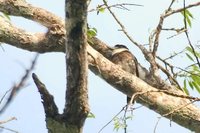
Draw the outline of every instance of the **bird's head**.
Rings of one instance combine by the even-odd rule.
[[[128,49],[125,45],[119,44],[118,44],[113,47],[116,49],[122,49],[120,48]]]
[[[112,55],[114,55],[125,51],[129,51],[129,49],[124,45],[118,44],[113,47]]]

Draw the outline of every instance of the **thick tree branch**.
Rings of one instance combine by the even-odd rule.
[[[155,88],[149,85],[145,82],[139,79],[135,76],[122,70],[120,67],[115,65],[105,58],[100,54],[92,48],[89,45],[88,51],[90,51],[90,55],[93,57],[90,58],[91,66],[91,70],[102,78],[107,82],[113,86],[118,90],[127,95],[130,97],[135,93],[139,93],[139,97],[135,100],[140,103],[162,115],[167,114],[169,114],[164,116],[178,124],[198,133],[199,133],[200,129],[199,125],[200,123],[200,112],[199,108],[195,107],[194,105],[190,104],[190,100],[186,98],[184,98],[185,94],[181,91],[172,89],[167,90],[169,93],[159,92],[160,88]],[[176,97],[170,94],[179,95],[180,95],[180,97]],[[181,108],[178,107],[183,107]]]
[[[54,101],[54,99],[52,95],[50,94],[45,86],[39,79],[36,74],[34,74],[33,72],[32,77],[36,85],[41,96],[41,99],[44,101],[42,102],[43,104],[46,116],[47,117],[52,117],[52,118],[58,115],[59,113],[58,114],[58,109]]]
[[[57,16],[52,13],[48,12],[48,11],[41,8],[35,7],[30,4],[29,4],[24,0],[0,0],[0,11],[6,13],[6,14],[14,16],[18,16],[26,18],[34,21],[39,23],[44,26],[49,28],[52,27],[53,24],[57,24],[63,27],[64,27],[64,22],[61,18]]]
[[[66,127],[65,126],[61,126],[63,125],[62,116],[62,115],[58,113],[58,109],[54,100],[54,97],[50,94],[45,86],[39,79],[36,74],[34,74],[33,72],[32,77],[37,87],[41,97],[43,106],[44,107],[46,124],[48,131],[48,132],[55,133],[64,133],[66,131]]]
[[[64,52],[65,47],[64,44],[65,40],[64,38],[65,34],[65,30],[58,25],[54,27],[53,27],[46,33],[35,33],[26,32],[25,30],[18,28],[14,26],[4,18],[2,17],[0,17],[0,42],[3,42],[19,48],[31,51],[36,51],[40,53],[49,52]]]
[[[74,131],[71,131],[71,133],[81,133],[86,119],[89,112],[88,98],[87,79],[88,64],[87,61],[87,0],[66,0],[65,3],[66,23],[65,28],[66,26],[66,56],[67,72],[66,70],[67,80],[66,98],[64,113],[64,117],[66,121],[67,126],[71,125],[76,127],[78,130],[78,132]]]

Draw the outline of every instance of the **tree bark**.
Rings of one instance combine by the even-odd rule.
[[[64,111],[64,117],[66,121],[67,122],[65,123],[71,127],[76,127],[74,131],[72,129],[70,133],[81,133],[84,125],[85,119],[86,119],[89,112],[88,98],[87,81],[87,72],[88,68],[87,57],[87,0],[66,0],[65,2],[66,6],[65,11],[66,9],[66,26],[65,24],[66,30],[66,59],[67,69],[66,73],[67,77],[66,102],[65,108]]]

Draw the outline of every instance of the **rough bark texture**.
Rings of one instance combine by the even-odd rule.
[[[66,99],[66,103],[64,111],[64,117],[66,121],[66,124],[77,127],[80,130],[77,132],[82,132],[82,129],[84,125],[85,119],[86,119],[89,112],[88,100],[87,79],[87,72],[88,68],[87,57],[87,0],[81,0],[83,1],[75,0],[66,0],[66,24],[65,26],[67,31],[66,34],[66,52],[67,74],[67,82]],[[73,131],[70,133],[75,133],[78,131]]]
[[[191,104],[191,101],[185,98],[186,96],[183,92],[179,90],[174,88],[175,89],[169,88],[168,90],[164,90],[161,88],[155,88],[133,75],[122,70],[121,67],[115,65],[105,58],[91,47],[89,45],[88,51],[90,51],[90,56],[91,54],[92,58],[89,58],[91,65],[90,64],[90,69],[95,73],[118,90],[130,97],[135,94],[136,96],[136,101],[149,108],[150,109],[155,111],[165,117],[179,124],[180,125],[198,133],[200,132],[200,126],[198,126],[200,123],[200,109]]]
[[[90,69],[96,74],[102,78],[107,82],[126,95],[130,97],[135,93],[137,96],[136,101],[140,103],[175,122],[182,126],[198,133],[200,133],[200,109],[192,104],[188,104],[191,102],[187,98],[184,93],[178,90],[174,87],[165,83],[165,86],[155,85],[156,81],[150,74],[149,76],[147,70],[147,75],[151,78],[146,78],[146,74],[140,79],[124,71],[118,66],[115,65],[106,59],[105,57],[109,58],[110,48],[104,43],[97,38],[93,38],[88,41],[90,45],[88,51],[88,59],[90,63]],[[49,28],[47,33],[42,33],[32,34],[14,26],[4,18],[0,16],[0,42],[2,42],[16,47],[30,51],[33,51],[41,53],[50,52],[65,52],[65,37],[66,33],[63,20],[51,13],[43,10],[43,9],[34,7],[28,4],[22,0],[15,1],[11,0],[0,0],[0,11],[9,14],[9,15],[20,16],[37,22]],[[56,131],[60,133],[67,131],[70,133],[80,131],[80,125],[84,124],[84,120],[79,123],[79,127],[68,124],[68,126],[64,123],[63,116],[59,119],[55,119],[47,118],[47,123],[52,131]],[[73,119],[77,122],[78,112],[75,114],[71,114],[77,116],[71,119],[69,115],[71,111],[75,110],[81,103],[87,105],[84,107],[79,109],[85,112],[81,115],[85,117],[88,111],[87,104],[83,101],[78,101],[72,98],[68,100],[66,108],[69,104],[71,109],[65,108],[65,113],[64,118],[68,118],[67,124]],[[74,21],[76,20],[68,22],[66,26],[67,30],[67,37],[71,33],[76,33],[81,26],[86,24],[80,22],[75,24]],[[68,61],[76,64],[80,56],[78,56],[79,52],[84,52],[81,50],[86,48],[84,44],[82,48],[77,45],[74,45],[75,49],[77,53],[71,57],[76,56],[74,62],[67,58]],[[70,44],[75,43],[83,44],[86,42],[77,41],[73,42],[73,37],[72,40],[68,39],[66,44],[71,45],[67,48],[69,53],[70,54],[74,53],[71,50],[73,46]],[[67,86],[76,89],[69,91],[67,95],[71,93],[75,94],[79,100],[80,93],[74,93],[82,91],[77,91],[77,85],[71,86]],[[78,69],[81,73],[81,68],[83,67],[87,68],[87,66],[82,66],[78,65],[77,70],[72,69],[67,71],[72,74],[72,70],[77,74]],[[165,90],[168,86],[167,92],[161,92],[163,86]],[[28,6],[25,13],[21,10]],[[78,32],[78,34],[74,34],[74,38],[79,35],[82,34]],[[34,9],[37,10],[37,15],[34,15]],[[83,99],[87,99],[87,95],[84,95]],[[73,100],[73,106],[69,101]],[[78,76],[73,77],[69,77],[78,79]],[[72,28],[68,29],[71,24]],[[82,53],[84,56],[85,58],[85,53]],[[97,53],[98,50],[101,54]],[[83,93],[87,93],[84,90]],[[51,19],[47,21],[50,17]],[[67,16],[70,17],[70,14]],[[97,51],[93,50],[96,49]]]

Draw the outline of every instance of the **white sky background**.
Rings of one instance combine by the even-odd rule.
[[[15,116],[18,120],[2,125],[4,126],[13,129],[22,133],[43,133],[47,132],[45,124],[45,120],[43,108],[39,94],[31,78],[29,81],[29,86],[25,88],[20,92],[6,111],[0,118],[0,121]],[[88,81],[89,85],[89,101],[92,113],[94,113],[96,117],[95,119],[87,119],[84,129],[84,133],[97,133],[113,116],[119,112],[126,103],[126,97],[121,93],[117,91],[94,74],[90,72]],[[171,1],[169,0],[161,1],[163,0],[148,1],[142,0],[128,1],[130,3],[142,4],[145,7],[129,7],[130,11],[115,9],[113,10],[125,26],[130,35],[140,43],[147,44],[150,32],[155,28],[158,23],[160,14],[167,8]],[[64,107],[65,85],[65,55],[62,53],[49,53],[40,55],[37,65],[34,71],[54,96],[61,113]],[[34,53],[29,52],[6,45],[2,45],[5,51],[0,50],[0,60],[1,64],[0,69],[0,98],[24,73],[24,69],[30,65],[30,60],[33,59]],[[110,14],[107,11],[96,16],[96,12],[89,13],[88,20],[90,26],[97,28],[98,32],[98,38],[110,45],[113,46],[118,43],[127,45],[131,51],[135,54],[138,59],[143,65],[148,66],[141,53],[118,29],[120,29]],[[160,115],[155,113],[144,107],[134,111],[134,116],[132,121],[129,121],[128,130],[130,132],[152,133],[156,123]],[[158,54],[162,57],[167,57],[174,50],[180,51],[188,44],[184,34],[171,39],[165,39],[175,33],[173,32],[162,32],[161,37],[159,50]],[[26,0],[36,6],[46,9],[64,18],[64,0],[54,1],[49,2],[48,0],[38,1],[40,0]],[[190,133],[190,131],[173,123],[170,128],[170,121],[163,118],[159,122],[156,133],[174,133],[178,132],[185,133]],[[200,21],[199,6],[191,10],[195,18],[192,22],[193,29],[189,30],[192,41],[195,45],[200,39]],[[13,17],[12,22],[16,25],[22,27],[31,32],[43,32],[47,30],[38,24],[36,24],[21,18]],[[173,17],[168,18],[165,24],[167,28],[172,28],[172,26],[183,26],[181,14],[178,14]],[[177,57],[176,61],[172,61],[174,65],[182,66],[186,66],[188,62],[182,57]],[[112,133],[114,127],[112,123],[101,132],[103,133]],[[95,8],[98,4],[102,4],[101,0],[96,0],[91,3],[90,9]],[[119,0],[109,0],[109,2],[123,3],[125,1]],[[123,130],[119,130],[118,133],[123,133]],[[181,4],[175,4],[180,7]],[[6,133],[10,131],[2,131]],[[139,106],[137,103],[135,107]]]

